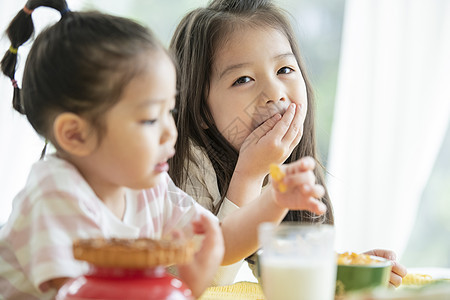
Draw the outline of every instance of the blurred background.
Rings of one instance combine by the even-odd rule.
[[[335,211],[337,234],[336,247],[338,251],[361,251],[377,248],[394,249],[398,254],[401,262],[408,267],[450,267],[450,95],[447,88],[450,78],[450,2],[446,0],[333,0],[280,0],[276,2],[291,14],[298,37],[302,54],[315,90],[317,105],[317,133],[321,158],[327,170],[327,181]],[[4,75],[0,80],[0,224],[5,223],[11,210],[12,200],[24,184],[31,165],[39,158],[44,142],[35,133],[25,118],[11,108],[12,85]],[[165,1],[143,0],[114,1],[108,0],[67,0],[72,10],[96,10],[131,18],[150,27],[167,47],[177,24],[185,13],[194,8],[206,5],[207,0],[169,0]],[[4,32],[9,22],[26,2],[0,0],[0,31]],[[39,7],[32,15],[38,32],[59,19],[58,12]],[[19,67],[17,78],[20,86],[24,64],[31,42],[19,49]],[[6,51],[10,44],[4,33],[0,40],[0,51]]]

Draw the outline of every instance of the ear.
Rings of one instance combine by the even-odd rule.
[[[69,154],[77,156],[87,156],[96,148],[96,135],[94,134],[90,125],[86,120],[73,113],[64,112],[58,115],[53,124],[53,132],[57,143],[60,148]]]

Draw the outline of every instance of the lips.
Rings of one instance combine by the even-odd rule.
[[[167,162],[170,158],[174,156],[175,152],[174,148],[169,151],[169,153],[160,163],[156,164],[155,169],[156,172],[168,172],[169,168],[169,166]]]
[[[169,168],[169,166],[167,162],[162,162],[164,163],[158,163],[155,167],[155,171],[158,172],[168,172]]]

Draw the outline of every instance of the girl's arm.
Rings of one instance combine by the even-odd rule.
[[[241,206],[256,198],[261,192],[264,178],[268,174],[270,164],[274,163],[279,164],[283,163],[289,156],[301,138],[303,130],[304,114],[298,105],[291,104],[283,116],[276,114],[270,118],[251,133],[243,143],[240,149],[239,156],[227,193],[226,197],[238,206]]]
[[[283,182],[287,185],[287,191],[281,193],[277,190],[274,182],[264,191],[258,199],[245,205],[239,210],[225,218],[222,223],[222,229],[225,245],[225,254],[222,264],[227,265],[235,262],[251,254],[257,250],[258,246],[258,227],[261,222],[272,222],[279,223],[287,213],[288,209],[299,210],[308,210],[319,215],[323,214],[326,210],[326,206],[318,200],[324,195],[324,187],[315,184],[315,177],[313,171],[315,164],[313,159],[309,157],[305,157],[291,164],[282,166],[286,174]]]

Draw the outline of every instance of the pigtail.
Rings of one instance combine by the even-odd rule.
[[[31,16],[32,10],[31,10],[25,6],[14,18],[9,25],[6,32],[11,42],[11,45],[1,61],[1,69],[4,74],[9,77],[14,88],[13,101],[13,108],[23,115],[25,113],[20,98],[20,91],[15,76],[16,66],[17,62],[18,48],[28,40],[29,40],[34,31],[34,28]]]
[[[11,45],[1,60],[1,69],[4,74],[10,78],[14,89],[13,99],[12,103],[15,110],[22,114],[25,114],[24,106],[21,100],[19,87],[15,78],[15,74],[17,67],[17,62],[18,48],[30,39],[34,32],[34,27],[31,15],[36,7],[45,6],[57,9],[63,17],[69,9],[65,0],[51,0],[53,1],[45,0],[30,0],[25,5],[17,14],[10,23],[6,31],[6,33],[11,42]]]

